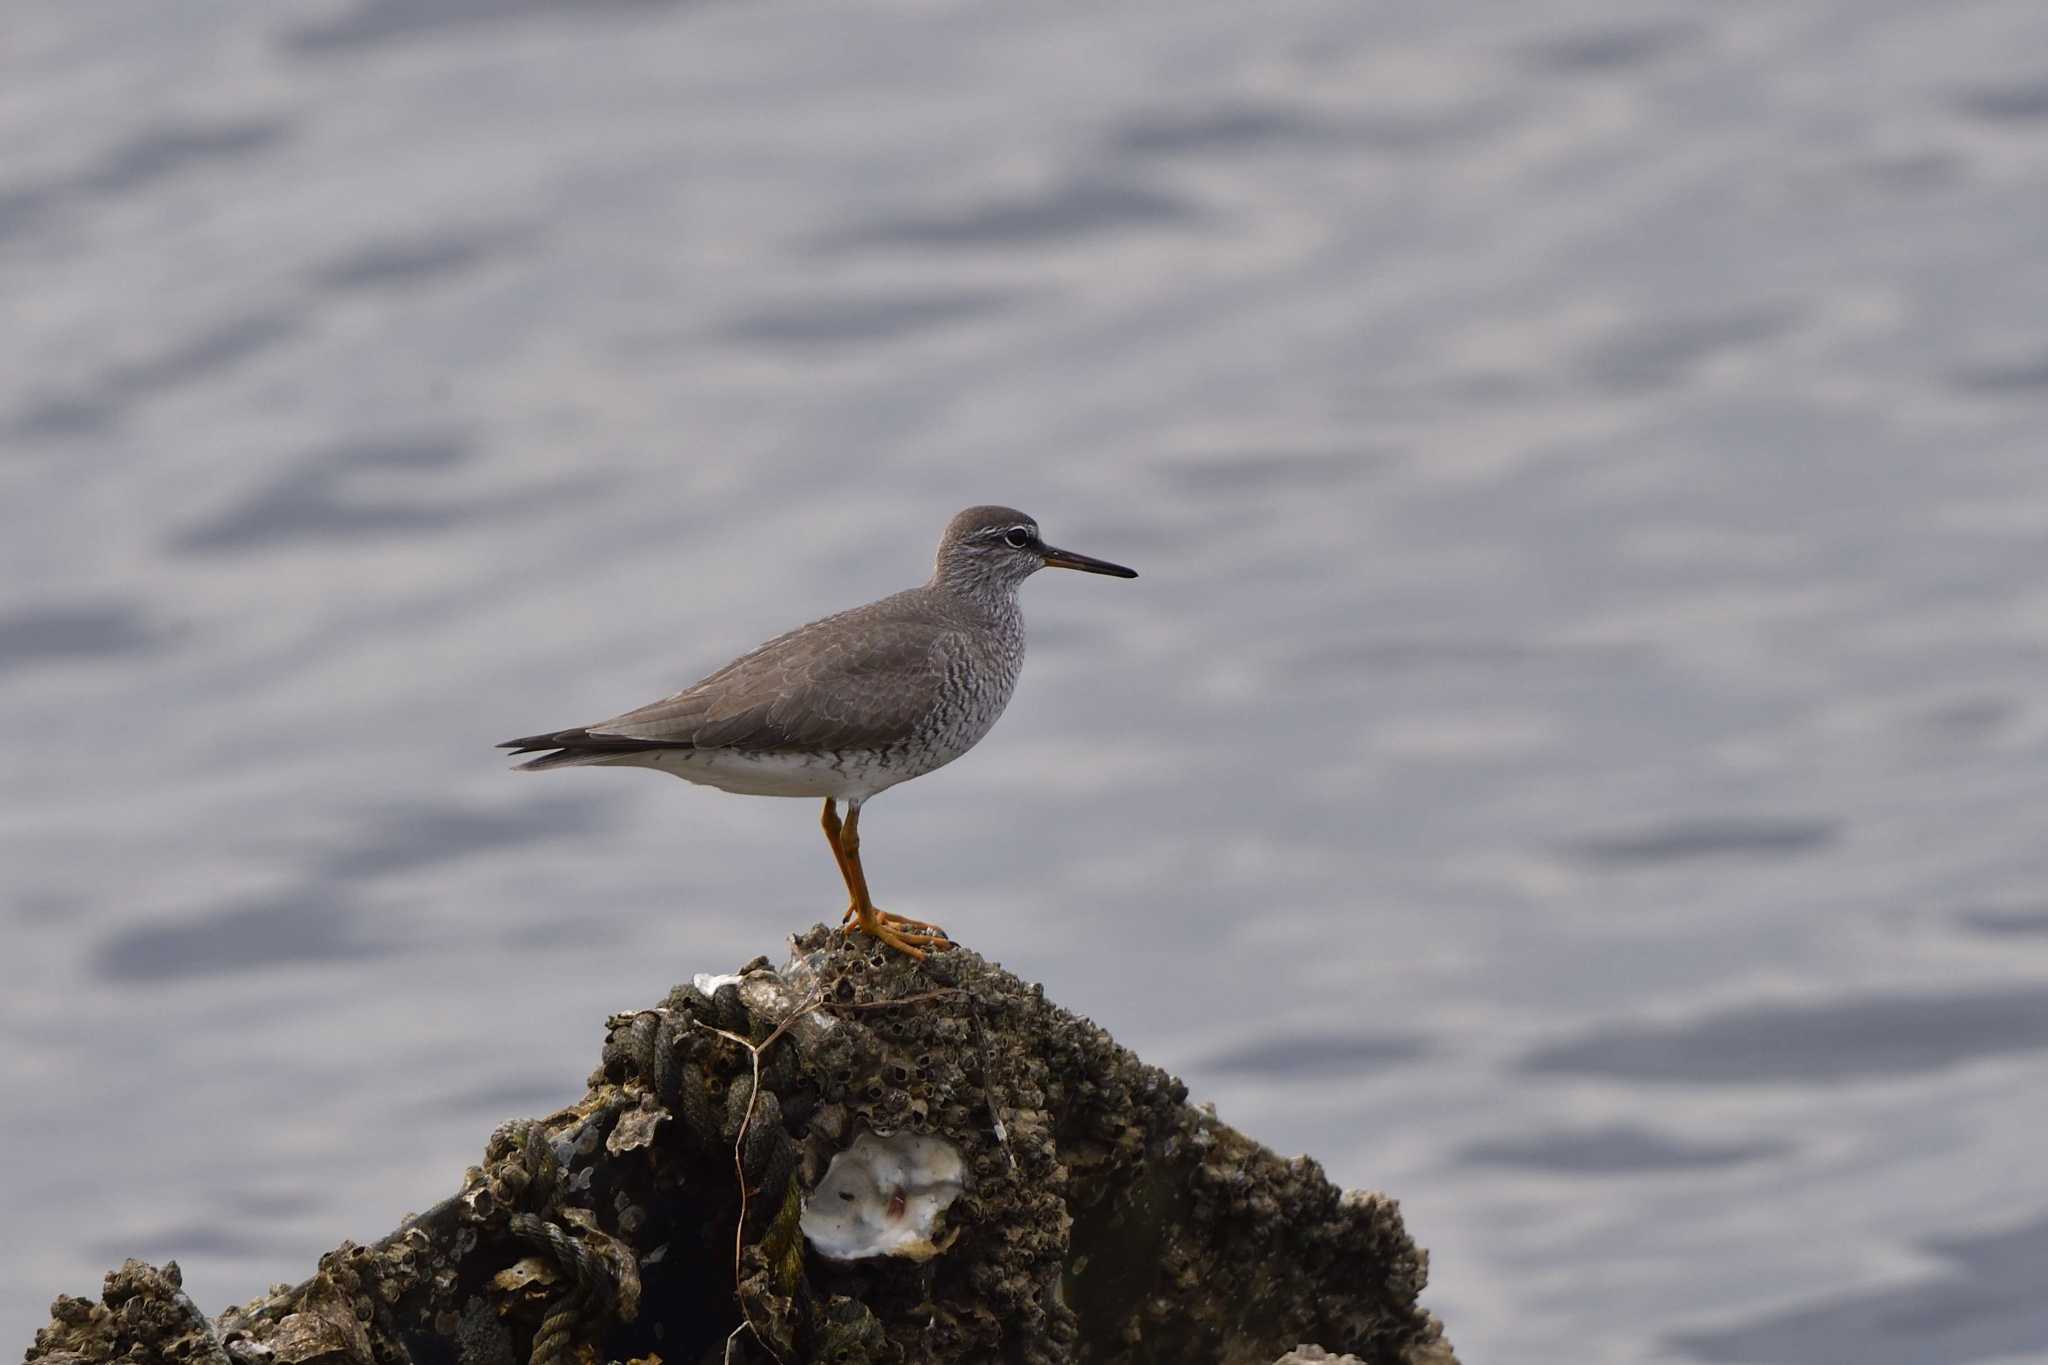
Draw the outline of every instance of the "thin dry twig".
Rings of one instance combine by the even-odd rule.
[[[740,1199],[740,1206],[735,1228],[733,1263],[736,1295],[744,1317],[743,1325],[779,1365],[782,1360],[753,1319],[742,1285],[744,1234],[752,1192],[747,1181],[744,1166],[744,1150],[761,1088],[761,1059],[764,1052],[788,1032],[797,1020],[822,1005],[822,995],[815,990],[774,1028],[760,1044],[700,1020],[691,1020],[698,1026],[745,1048],[750,1056],[752,1083],[747,1102],[734,1142],[734,1161]],[[737,1326],[728,1340],[726,1351],[729,1360],[732,1342],[740,1330]]]
[[[820,1007],[829,1010],[856,1010],[890,1008],[920,1003],[966,992],[964,987],[944,987],[909,996],[870,1001],[822,1001]]]
[[[741,1330],[749,1330],[779,1365],[782,1360],[755,1322],[742,1288],[745,1227],[753,1193],[746,1179],[744,1153],[761,1087],[761,1060],[764,1053],[782,1038],[802,1016],[822,1008],[856,1010],[901,1007],[964,993],[963,987],[944,987],[908,996],[876,1001],[826,1002],[820,988],[814,988],[758,1045],[744,1037],[695,1018],[691,1022],[746,1049],[750,1057],[752,1085],[734,1143],[734,1164],[741,1202],[735,1228],[733,1265],[735,1292],[745,1320],[728,1336],[724,1357],[729,1363],[733,1344]]]
[[[1018,1169],[1017,1157],[1011,1147],[1003,1113],[1003,1108],[989,1051],[983,1022],[974,1001],[969,999],[969,1016],[972,1023],[981,1064],[984,1095],[989,1109],[993,1132],[1013,1172]]]

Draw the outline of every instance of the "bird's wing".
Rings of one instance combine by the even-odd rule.
[[[962,643],[957,627],[938,619],[882,619],[858,610],[776,638],[676,695],[587,728],[591,741],[633,741],[665,747],[724,748],[755,752],[879,749],[902,743],[927,716],[948,669],[960,658]]]

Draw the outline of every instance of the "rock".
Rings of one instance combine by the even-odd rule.
[[[374,1245],[330,1252],[312,1279],[206,1321],[184,1296],[174,1271],[130,1262],[110,1277],[101,1303],[60,1298],[27,1359],[47,1365],[160,1360],[225,1365],[381,1365],[404,1360],[486,1365],[655,1360],[668,1365],[1006,1361],[1017,1365],[1308,1362],[1455,1365],[1439,1324],[1418,1306],[1428,1258],[1408,1237],[1392,1199],[1338,1191],[1312,1160],[1280,1158],[1186,1101],[1185,1087],[1025,983],[962,948],[917,963],[818,927],[794,942],[791,961],[681,986],[658,1007],[616,1017],[584,1100],[543,1119],[503,1125],[455,1195]],[[919,1236],[916,1256],[824,1257],[804,1237],[804,1209],[838,1156],[853,1149],[946,1156],[941,1236]],[[878,1167],[867,1181],[886,1221],[927,1195],[925,1177]]]
[[[182,1290],[182,1276],[175,1261],[159,1269],[130,1258],[121,1268],[106,1275],[100,1303],[63,1295],[52,1304],[52,1323],[39,1331],[25,1359],[57,1365],[114,1360],[199,1362],[203,1365],[231,1365],[217,1331]]]

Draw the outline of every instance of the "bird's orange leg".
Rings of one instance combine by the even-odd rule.
[[[842,826],[833,798],[828,797],[824,800],[821,824],[850,896],[854,895],[854,881],[840,844]],[[851,904],[842,923],[850,923],[854,917]]]
[[[841,846],[842,824],[837,812],[834,799],[826,797],[820,822],[849,893],[850,903],[842,918],[842,927],[854,925],[857,917],[857,907],[863,895],[856,885],[855,873],[850,869],[847,857]]]
[[[944,941],[946,947],[951,945],[950,938],[942,927],[932,923],[898,915],[876,908],[876,913],[887,926],[899,930],[909,930]],[[865,889],[864,872],[859,861],[858,806],[850,803],[842,842],[846,844],[846,854],[863,893]]]
[[[880,911],[873,905],[859,855],[860,843],[858,829],[859,805],[850,802],[847,816],[835,839],[835,845],[853,902],[848,915],[857,922],[854,926],[892,948],[916,958],[924,957],[923,948],[939,950],[953,946],[944,931],[937,926]],[[828,801],[828,832],[839,822]]]

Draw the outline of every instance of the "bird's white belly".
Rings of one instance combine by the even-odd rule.
[[[921,769],[883,763],[879,753],[858,751],[826,754],[749,753],[732,750],[663,749],[621,756],[606,761],[610,766],[643,766],[668,772],[692,782],[739,794],[807,798],[863,799],[920,773]]]

